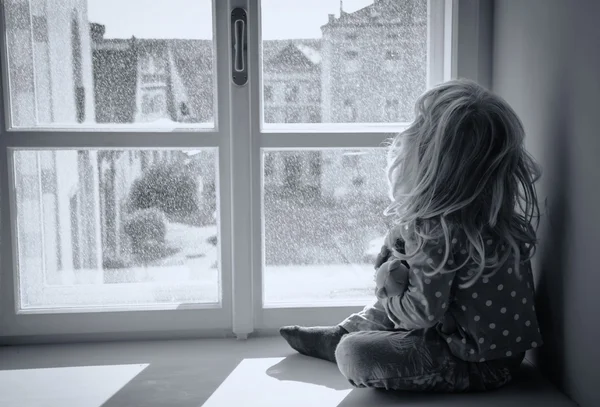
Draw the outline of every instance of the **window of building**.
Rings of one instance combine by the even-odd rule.
[[[299,85],[289,84],[287,86],[286,84],[285,95],[285,101],[288,103],[294,103],[298,102],[299,98]]]
[[[269,85],[268,85],[264,87],[264,99],[266,102],[270,102],[273,101],[273,86]]]
[[[352,122],[356,122],[358,117],[357,110],[354,101],[351,99],[346,99],[344,102],[344,110],[345,118],[344,116],[345,121],[350,123]]]
[[[386,100],[385,109],[385,120],[388,122],[395,122],[399,121],[400,115],[400,109],[399,100],[397,99],[388,99]]]
[[[293,110],[288,110],[286,113],[286,123],[300,123],[301,121],[301,115],[299,110],[297,109],[291,109]]]
[[[397,50],[387,50],[385,54],[385,60],[392,61],[397,61],[401,60],[401,56],[402,56],[401,52]]]

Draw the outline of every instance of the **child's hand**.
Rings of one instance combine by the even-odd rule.
[[[377,255],[374,267],[377,271],[381,266],[382,264],[386,262],[389,258],[391,254],[391,252],[387,245],[383,245],[381,249],[379,254]]]
[[[378,298],[385,297],[389,297],[401,295],[404,293],[408,284],[408,268],[404,266],[399,259],[394,258],[387,261],[378,268],[375,278],[376,286],[376,294]]]

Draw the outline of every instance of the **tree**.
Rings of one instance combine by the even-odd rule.
[[[131,211],[153,208],[158,208],[167,215],[181,215],[188,216],[198,212],[199,208],[198,183],[197,179],[187,167],[178,162],[173,163],[161,162],[152,167],[133,183],[129,197],[129,206]]]

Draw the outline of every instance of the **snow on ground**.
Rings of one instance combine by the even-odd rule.
[[[180,249],[178,253],[147,267],[135,267],[118,270],[87,270],[63,271],[63,283],[54,285],[42,285],[39,279],[28,280],[24,287],[28,294],[24,296],[29,307],[134,306],[139,305],[172,307],[181,304],[218,302],[220,290],[217,247],[209,243],[208,239],[217,234],[217,226],[197,227],[171,222],[167,228],[167,245]],[[316,305],[328,302],[355,304],[365,304],[373,299],[374,271],[372,264],[317,264],[313,265],[267,265],[264,270],[263,284],[264,300],[267,306],[282,304]],[[72,273],[77,279],[67,278]],[[113,279],[105,280],[109,273]],[[378,246],[374,240],[373,247]]]
[[[264,272],[264,297],[266,303],[291,302],[303,302],[337,300],[350,300],[354,301],[373,298],[374,288],[374,270],[372,265],[366,264],[338,264],[328,265],[283,266],[266,266]]]
[[[44,287],[35,298],[29,298],[28,303],[32,308],[39,307],[126,306],[146,306],[163,305],[167,308],[181,304],[218,302],[219,294],[219,269],[207,269],[207,263],[201,258],[195,258],[182,266],[138,268],[130,271],[163,277],[152,280],[131,283],[67,285]],[[373,299],[373,277],[374,271],[372,265],[337,265],[271,266],[266,266],[264,273],[264,294],[265,304],[269,306],[280,304],[318,305],[324,302],[334,302],[344,304],[366,304]]]

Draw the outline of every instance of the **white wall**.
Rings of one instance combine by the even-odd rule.
[[[540,230],[541,246],[535,262],[538,313],[545,344],[537,353],[531,355],[545,373],[582,407],[600,406],[600,392],[597,387],[600,379],[600,274],[596,255],[600,246],[600,140],[597,122],[600,111],[597,100],[600,93],[600,35],[597,18],[600,14],[600,2],[581,0],[494,0],[492,88],[513,106],[523,121],[527,134],[527,146],[544,168],[544,175],[538,189],[542,211],[547,200],[547,211]]]

